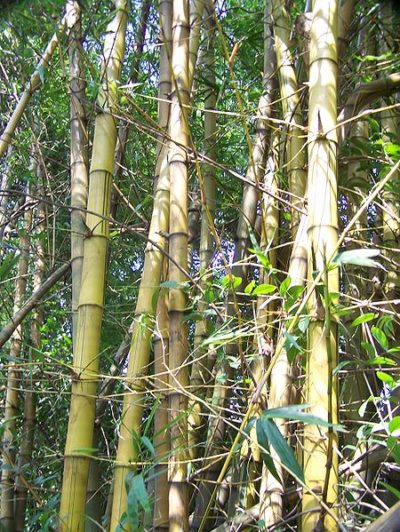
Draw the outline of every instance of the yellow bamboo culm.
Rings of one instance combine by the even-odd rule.
[[[336,128],[337,106],[337,49],[336,45],[338,8],[338,0],[315,0],[313,4],[313,21],[311,30],[310,59],[309,132],[309,170],[308,175],[309,215],[307,232],[309,249],[309,284],[313,281],[313,271],[324,271],[327,258],[331,257],[336,248],[338,227],[337,210],[337,139]],[[305,480],[312,493],[304,489],[302,507],[302,532],[310,532],[316,529],[330,531],[337,530],[337,523],[331,514],[337,515],[338,475],[337,440],[334,432],[315,425],[306,425],[304,429],[303,458]],[[315,292],[308,303],[311,320],[309,328],[309,357],[307,363],[305,402],[310,405],[310,413],[330,422],[338,423],[336,383],[332,373],[337,364],[336,332],[333,317],[328,323],[326,303]],[[322,277],[330,293],[339,293],[338,270],[334,269]]]
[[[188,422],[187,418],[188,402],[187,390],[189,377],[188,366],[184,363],[188,353],[187,338],[187,326],[184,321],[184,313],[187,306],[186,295],[181,284],[187,280],[186,276],[188,249],[188,184],[187,151],[189,144],[189,136],[187,120],[187,106],[189,102],[189,2],[185,0],[174,0],[173,5],[172,36],[172,79],[171,110],[169,127],[170,147],[168,158],[171,185],[170,198],[170,220],[169,251],[171,259],[169,265],[169,280],[177,287],[170,290],[169,299],[169,378],[170,396],[169,402],[171,429],[171,453],[169,463],[169,532],[181,532],[189,530],[189,508],[187,474],[188,442]]]
[[[113,114],[117,100],[116,84],[119,79],[125,44],[125,36],[128,14],[128,5],[126,0],[115,0],[116,13],[114,19],[109,23],[104,44],[104,63],[102,69],[102,83],[98,101],[99,112],[96,118],[90,174],[90,181],[88,201],[88,214],[86,220],[87,231],[84,247],[84,254],[80,296],[78,310],[78,327],[74,349],[74,361],[72,371],[72,392],[69,421],[65,451],[64,471],[60,513],[60,531],[80,531],[84,530],[87,483],[94,428],[95,403],[99,362],[99,349],[103,307],[109,225],[108,221],[116,136],[116,124]]]

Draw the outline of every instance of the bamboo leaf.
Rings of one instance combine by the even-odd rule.
[[[273,285],[269,284],[259,284],[253,291],[253,295],[264,295],[269,294],[276,291],[277,289],[277,287]]]
[[[377,257],[380,255],[380,251],[376,249],[355,249],[342,252],[336,255],[333,260],[332,263],[334,267],[340,267],[345,264],[358,265],[356,266],[367,267],[380,268],[384,269],[382,265],[377,261],[372,259],[373,257]]]
[[[394,487],[382,481],[380,481],[379,484],[383,486],[383,487],[394,495],[400,500],[400,491]]]
[[[392,384],[394,381],[393,377],[390,375],[386,373],[381,371],[377,371],[376,373],[377,377],[378,378],[383,382],[387,384]]]
[[[371,332],[374,337],[384,349],[388,349],[388,343],[389,345],[388,339],[385,333],[379,328],[375,326],[372,326],[371,331]]]
[[[270,454],[269,453],[269,441],[263,427],[263,424],[261,423],[261,419],[258,419],[256,423],[256,430],[257,440],[260,446],[263,448],[262,453],[262,458],[268,469],[274,477],[280,482],[283,482],[279,475],[275,467],[274,463]]]
[[[358,325],[371,321],[376,318],[377,314],[373,313],[367,313],[359,316],[355,319],[353,321],[350,325],[350,326],[355,327]]]
[[[330,423],[323,419],[303,411],[309,407],[309,405],[304,405],[293,405],[271,409],[265,410],[262,415],[265,417],[270,419],[275,418],[289,419],[303,422],[304,423],[316,425],[328,428],[330,427],[337,431],[342,432],[347,432],[342,425]]]
[[[304,482],[304,474],[296,459],[292,449],[291,448],[272,419],[263,417],[257,422],[262,425],[262,429],[267,439],[278,455],[283,465],[297,478],[298,478]]]

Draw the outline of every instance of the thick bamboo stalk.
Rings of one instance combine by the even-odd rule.
[[[20,385],[20,370],[18,366],[18,360],[21,356],[23,333],[21,324],[18,324],[12,331],[10,350],[10,356],[7,373],[7,384],[5,397],[4,420],[4,431],[2,437],[2,458],[1,481],[0,522],[1,528],[8,532],[15,529],[14,512],[14,483],[16,448],[16,439],[18,392]],[[16,280],[14,300],[14,315],[20,311],[26,292],[28,273],[30,245],[30,231],[32,219],[32,211],[29,209],[25,211],[23,232],[20,238],[20,253],[18,265],[18,275]],[[36,162],[33,158],[31,166],[33,172],[35,168]]]
[[[101,461],[97,460],[92,460],[89,467],[89,474],[86,512],[88,517],[85,528],[85,532],[97,532],[101,520],[103,511],[102,504],[102,495],[99,486],[101,483]],[[131,128],[131,123],[121,121],[118,131],[117,142],[115,150],[114,169],[113,175],[114,177],[113,188],[111,196],[111,216],[115,218],[118,203],[117,200],[122,193],[118,189],[116,184],[120,177],[124,159],[127,142]],[[142,0],[141,15],[139,19],[135,36],[135,43],[133,60],[130,65],[130,70],[129,83],[133,84],[138,82],[141,62],[145,41],[146,31],[150,8],[150,0]],[[100,435],[100,424],[97,422],[98,418],[99,402],[96,407],[96,421],[93,439],[93,448],[97,448]],[[107,393],[110,394],[118,381],[111,378],[106,385]],[[101,403],[105,408],[105,401]]]
[[[188,355],[187,334],[187,325],[183,319],[187,303],[186,295],[182,285],[187,279],[186,275],[188,250],[188,186],[187,149],[189,145],[188,115],[187,108],[190,96],[189,73],[189,4],[187,0],[173,0],[172,40],[172,80],[171,109],[169,127],[170,147],[168,158],[171,186],[170,193],[170,212],[169,245],[170,260],[169,267],[169,281],[177,286],[171,289],[169,295],[169,403],[171,427],[171,452],[169,460],[169,532],[178,532],[187,531],[189,527],[189,495],[187,479],[188,440],[188,422],[187,417],[188,403],[187,390],[189,377],[188,366],[185,362]]]
[[[275,46],[277,61],[277,67],[279,75],[280,94],[282,99],[283,118],[287,126],[286,149],[286,163],[285,168],[287,172],[289,184],[289,192],[294,195],[291,200],[295,208],[291,210],[291,224],[293,238],[296,233],[295,229],[299,222],[299,213],[298,208],[302,207],[306,184],[306,156],[304,148],[304,135],[302,127],[302,120],[300,102],[300,96],[290,44],[290,40],[292,25],[289,15],[286,9],[284,0],[272,0],[272,8],[273,28],[275,40]]]
[[[324,271],[327,267],[327,261],[336,248],[338,238],[336,157],[337,153],[336,119],[337,115],[337,49],[336,45],[338,6],[338,0],[316,0],[313,5],[313,22],[311,31],[310,58],[309,133],[309,170],[308,175],[309,213],[307,230],[309,243],[309,284],[313,282],[313,271]],[[305,395],[305,402],[310,405],[310,413],[332,423],[337,423],[338,413],[336,381],[332,373],[337,364],[336,327],[330,314],[330,302],[327,293],[339,293],[338,269],[324,273],[325,297],[323,303],[320,295],[313,294],[309,302],[311,321],[309,327],[309,351]],[[331,429],[324,429],[315,425],[306,425],[304,429],[303,458],[305,481],[314,494],[303,491],[302,532],[312,532],[318,525],[327,530],[337,530],[337,522],[321,507],[321,501],[330,507],[333,513],[337,515],[338,478],[337,437]]]
[[[24,380],[25,384],[24,412],[20,448],[18,459],[15,494],[14,498],[15,518],[15,531],[22,532],[25,528],[25,517],[27,505],[28,493],[27,484],[23,481],[26,474],[26,469],[31,463],[34,444],[34,439],[36,420],[36,395],[34,389],[34,379],[33,375],[26,375]],[[36,236],[36,241],[34,245],[35,267],[33,275],[33,290],[36,291],[42,286],[45,269],[45,239],[43,238],[46,227],[46,213],[45,204],[42,200],[38,205],[35,215],[36,226],[35,230]],[[41,348],[41,334],[40,330],[43,322],[43,312],[40,306],[37,306],[32,316],[30,336],[32,351],[32,360],[36,360],[37,354]],[[36,177],[38,180],[37,190],[40,197],[44,197],[44,193],[43,188],[40,184],[43,178],[41,165],[38,162],[37,166]]]
[[[102,69],[102,88],[98,100],[99,111],[96,118],[91,167],[88,203],[88,214],[86,219],[87,231],[84,246],[84,255],[80,297],[78,311],[78,329],[76,346],[74,352],[72,395],[65,453],[63,485],[61,497],[60,518],[60,530],[73,530],[80,531],[84,529],[86,497],[88,473],[93,438],[97,376],[99,364],[99,350],[105,283],[111,187],[116,139],[116,125],[113,114],[117,100],[116,83],[119,79],[124,52],[125,36],[128,15],[127,11],[128,7],[126,0],[115,0],[116,13],[114,19],[109,23],[104,44],[104,63]]]
[[[83,260],[84,236],[86,232],[85,217],[85,211],[87,203],[88,187],[88,140],[86,124],[86,113],[84,105],[85,97],[85,84],[82,60],[82,53],[81,44],[82,36],[80,18],[80,6],[73,0],[67,0],[67,17],[74,10],[76,21],[69,34],[70,93],[70,162],[71,184],[71,263],[72,285],[72,321],[73,347],[76,343],[78,310]]]
[[[57,31],[52,37],[43,53],[39,62],[29,81],[26,86],[24,91],[7,124],[0,138],[0,158],[2,158],[11,142],[16,128],[30,100],[33,93],[40,87],[44,73],[48,66],[55,50],[59,43],[60,38],[64,32],[75,24],[77,14],[74,10],[70,10],[63,18],[61,23]]]

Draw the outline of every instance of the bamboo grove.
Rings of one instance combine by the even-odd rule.
[[[225,0],[96,0],[41,2],[5,2],[0,12],[0,284],[1,466],[0,526],[2,530],[118,531],[349,530],[395,530],[400,516],[400,273],[400,98],[399,22],[395,2],[356,0]]]

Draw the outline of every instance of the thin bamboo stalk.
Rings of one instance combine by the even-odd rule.
[[[85,213],[88,191],[88,141],[86,112],[84,107],[85,95],[85,84],[82,60],[82,52],[81,45],[82,35],[80,17],[80,6],[73,0],[67,0],[67,17],[74,11],[76,21],[69,34],[70,93],[70,162],[71,184],[71,262],[72,284],[72,323],[73,347],[76,343],[78,310],[81,283],[83,260],[84,236],[86,232]]]
[[[215,27],[213,15],[214,7],[213,2],[208,1],[205,12],[205,29],[207,36],[207,46],[204,56],[204,69],[203,74],[206,86],[206,90],[204,98],[205,115],[204,122],[204,151],[208,160],[213,162],[216,158],[216,149],[217,133],[215,108],[216,104],[215,81]],[[206,272],[210,265],[213,252],[213,246],[214,240],[209,225],[209,216],[214,220],[216,187],[215,182],[215,167],[213,163],[205,163],[202,172],[203,181],[201,211],[200,240],[200,272],[202,276],[199,289],[204,290],[206,286]],[[211,358],[207,348],[202,348],[202,343],[206,339],[209,328],[209,321],[206,317],[196,322],[194,341],[194,358],[190,380],[190,390],[193,395],[205,398],[204,386],[210,381],[211,373]],[[198,454],[198,445],[201,440],[201,433],[204,427],[204,420],[201,415],[202,405],[201,401],[191,400],[189,404],[189,450],[191,458],[196,458]],[[201,300],[198,307],[199,312],[204,312],[208,305]]]
[[[325,288],[324,305],[320,296],[314,292],[308,304],[311,320],[308,331],[309,341],[309,354],[307,362],[307,375],[305,393],[305,402],[310,405],[310,413],[332,423],[337,423],[338,413],[336,381],[332,373],[337,364],[336,328],[330,316],[330,296],[326,295],[339,292],[338,269],[326,272],[328,259],[333,254],[338,240],[336,156],[337,148],[336,122],[337,112],[337,49],[336,45],[338,8],[338,0],[315,0],[313,7],[313,22],[311,31],[310,58],[309,131],[309,168],[308,177],[309,215],[307,232],[309,243],[309,284],[313,282],[313,270],[326,271],[323,277]],[[324,429],[315,425],[305,425],[304,430],[303,461],[306,484],[314,492],[303,491],[302,532],[310,532],[320,525],[326,530],[337,530],[337,522],[321,507],[321,501],[330,507],[333,513],[337,515],[338,478],[337,437],[331,429]]]
[[[14,503],[14,483],[16,448],[16,438],[18,395],[20,379],[19,359],[21,355],[23,335],[22,327],[20,323],[12,332],[7,375],[7,384],[5,397],[4,420],[4,431],[2,437],[2,458],[1,481],[0,522],[2,528],[7,531],[13,531],[15,526]],[[32,209],[26,209],[24,216],[24,224],[20,239],[20,254],[18,264],[18,275],[16,280],[14,300],[14,313],[20,311],[26,292],[28,274],[30,247],[30,231],[32,220]],[[31,168],[35,172],[36,161],[32,157]]]
[[[169,364],[168,355],[169,351],[168,320],[168,314],[167,299],[166,295],[160,295],[158,300],[156,332],[154,343],[154,364],[155,386],[159,394],[159,403],[155,414],[154,423],[154,443],[156,467],[155,469],[156,473],[154,497],[153,528],[155,532],[160,532],[167,531],[169,526],[169,499],[168,468],[166,464],[170,450],[168,403],[168,370]]]
[[[34,377],[32,373],[25,376],[25,390],[23,423],[15,487],[14,505],[15,517],[15,530],[22,532],[25,528],[25,520],[28,496],[28,489],[25,481],[26,470],[31,463],[34,444],[34,439],[36,420],[36,395],[34,389]],[[45,241],[44,236],[47,224],[45,203],[41,201],[38,205],[35,213],[36,229],[36,241],[34,245],[35,267],[33,275],[33,290],[37,291],[42,285],[45,271]],[[43,322],[43,311],[39,305],[34,311],[32,317],[30,334],[32,353],[31,359],[35,360],[41,348],[41,334],[40,330]],[[44,198],[44,193],[42,185],[43,173],[40,161],[36,166],[36,172],[38,196]]]
[[[243,260],[246,256],[248,245],[248,226],[255,227],[258,192],[254,184],[259,184],[264,176],[266,158],[270,133],[267,117],[271,116],[272,93],[270,83],[270,71],[266,71],[263,81],[263,93],[259,102],[254,143],[251,150],[246,176],[246,184],[244,188],[236,235],[236,241],[233,260],[232,274],[236,277],[240,277],[244,285],[247,273],[247,263]],[[220,454],[224,439],[225,429],[225,422],[223,416],[224,407],[230,395],[230,390],[228,384],[232,374],[232,367],[225,361],[232,357],[238,357],[238,343],[228,343],[225,349],[226,353],[226,359],[215,369],[215,384],[211,401],[213,411],[221,412],[221,415],[209,419],[205,456],[209,457]],[[195,510],[191,526],[191,530],[196,530],[200,527],[212,528],[214,519],[213,515],[206,515],[214,487],[213,483],[218,478],[221,462],[213,459],[202,477],[198,487],[199,491],[196,499]],[[227,320],[231,320],[236,316],[238,308],[235,294],[230,291],[225,308]],[[267,38],[264,42],[270,44]]]
[[[155,181],[155,197],[149,232],[149,242],[145,251],[144,267],[132,327],[132,336],[126,382],[127,392],[124,397],[124,401],[114,476],[114,481],[111,516],[111,529],[115,528],[127,507],[127,496],[125,486],[125,477],[139,457],[138,452],[131,440],[138,437],[141,432],[143,405],[146,383],[145,377],[150,360],[151,338],[155,323],[155,302],[159,291],[164,259],[163,253],[167,248],[167,240],[165,236],[169,229],[169,192],[170,188],[168,163],[167,158],[168,149],[162,134],[159,139]],[[159,123],[161,134],[168,123],[169,105],[165,100],[169,97],[171,86],[169,65],[171,49],[170,44],[172,28],[172,0],[160,0],[159,5],[161,36],[163,43],[160,54],[159,105]],[[166,496],[163,478],[158,477],[155,481],[155,490],[157,494],[161,492]],[[164,522],[165,505],[161,511],[156,502],[157,516]]]
[[[128,5],[126,0],[115,0],[116,13],[114,19],[109,23],[104,44],[104,63],[102,69],[102,89],[99,94],[98,103],[99,112],[96,118],[91,167],[86,224],[88,228],[84,245],[84,255],[80,297],[78,311],[78,327],[77,342],[74,352],[72,395],[65,453],[63,485],[61,496],[60,519],[60,530],[73,530],[80,531],[84,529],[87,483],[90,458],[92,451],[99,352],[105,281],[111,187],[116,139],[116,125],[113,114],[117,100],[116,83],[119,79],[124,52],[125,36],[128,14]]]
[[[70,268],[70,264],[69,262],[61,266],[51,274],[23,305],[13,316],[0,332],[0,349],[12,335],[16,328],[20,325],[23,320],[32,309],[39,305],[42,299],[59,280],[66,275]]]
[[[76,23],[76,12],[71,9],[63,18],[56,33],[52,36],[37,65],[37,66],[25,88],[18,103],[13,112],[0,138],[0,158],[2,158],[11,142],[16,128],[30,100],[32,95],[40,86],[42,82],[43,73],[48,66],[55,50],[59,43],[60,38],[66,30],[71,28]]]
[[[284,0],[272,0],[272,8],[273,28],[275,40],[275,46],[277,61],[277,67],[279,75],[280,94],[282,99],[283,118],[287,126],[286,151],[286,167],[289,184],[289,191],[293,196],[292,205],[298,209],[291,209],[291,225],[293,238],[296,233],[295,229],[299,222],[299,213],[298,208],[302,206],[306,185],[306,156],[304,148],[304,136],[302,128],[302,119],[300,103],[300,95],[290,45],[290,39],[292,24],[288,13],[286,9]]]

